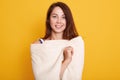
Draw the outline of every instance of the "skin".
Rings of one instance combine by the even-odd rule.
[[[63,31],[65,30],[66,26],[66,21],[65,16],[61,8],[59,7],[55,7],[52,12],[50,16],[50,24],[52,29],[52,33],[50,39],[62,39]]]
[[[66,26],[66,21],[64,13],[60,7],[55,7],[52,12],[50,16],[50,23],[52,30],[52,34],[49,39],[54,40],[62,39],[63,31],[65,30]],[[60,79],[62,79],[63,74],[65,70],[72,60],[73,50],[74,49],[70,46],[69,46],[65,48],[64,49],[63,53],[64,59],[62,62],[60,74]]]
[[[62,80],[63,75],[65,70],[72,60],[73,50],[74,49],[70,46],[69,46],[65,48],[63,52],[64,60],[62,62],[60,74],[60,79]]]
[[[66,19],[64,13],[60,7],[55,7],[52,12],[50,16],[50,24],[52,29],[52,33],[51,36],[46,40],[62,40],[62,36],[64,31],[66,27]],[[70,63],[72,61],[73,49],[71,46],[67,46],[69,47],[65,47],[63,52],[64,60],[62,62],[60,74],[60,78],[61,80],[64,73],[64,71],[65,71],[67,67]],[[37,43],[39,43],[39,41],[34,42]]]

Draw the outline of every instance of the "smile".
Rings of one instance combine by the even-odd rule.
[[[64,26],[62,25],[55,25],[55,27],[59,29],[60,28]]]

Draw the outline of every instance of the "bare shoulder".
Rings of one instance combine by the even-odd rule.
[[[34,44],[40,44],[40,42],[41,41],[37,40],[32,43]]]
[[[33,42],[33,44],[43,44],[44,43],[44,39],[41,38]]]

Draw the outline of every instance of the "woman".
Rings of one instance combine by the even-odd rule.
[[[84,44],[82,39],[78,34],[76,30],[75,26],[71,12],[69,8],[65,3],[61,2],[55,2],[57,3],[53,3],[49,8],[47,13],[46,24],[46,32],[44,37],[43,38],[36,41],[31,45],[32,62],[33,68],[33,69],[35,77],[36,80],[73,80],[80,80],[81,78],[82,71],[83,67],[84,57]],[[81,54],[79,55],[77,54],[78,50],[81,50],[80,52]],[[41,51],[40,49],[36,49],[39,45],[39,47],[41,47]],[[79,49],[76,48],[77,45],[79,48]],[[76,68],[81,68],[79,69],[74,69]],[[76,60],[80,60],[81,62],[78,61]],[[48,68],[46,67],[47,65],[48,67]],[[56,54],[53,53],[55,52]],[[75,73],[77,74],[72,74]],[[75,50],[74,48],[75,46]],[[43,56],[44,54],[44,58]],[[50,59],[50,55],[51,57]],[[73,57],[74,55],[74,59]],[[37,47],[36,46],[37,44]],[[79,46],[80,44],[80,47]],[[54,75],[51,75],[52,74]]]

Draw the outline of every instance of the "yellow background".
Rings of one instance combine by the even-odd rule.
[[[71,8],[76,26],[79,33],[83,38],[85,42],[85,65],[83,73],[83,80],[120,80],[120,0],[59,0],[65,2]],[[0,31],[0,80],[32,80],[34,79],[32,71],[30,53],[30,44],[37,39],[41,37],[43,37],[45,29],[45,23],[46,13],[50,4],[57,1],[58,0],[0,0]]]

